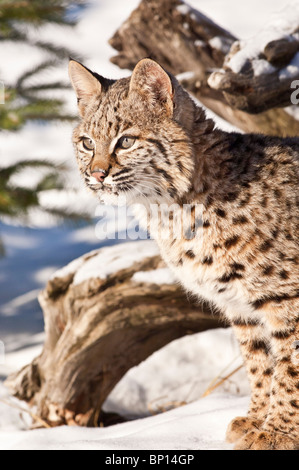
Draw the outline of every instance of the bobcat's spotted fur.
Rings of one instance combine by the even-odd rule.
[[[193,228],[200,237],[166,238],[154,233],[163,257],[187,290],[214,303],[226,316],[232,324],[241,346],[252,388],[252,398],[248,416],[236,419],[230,424],[227,436],[229,441],[236,441],[237,449],[299,449],[299,363],[292,360],[299,336],[299,139],[287,139],[225,132],[215,129],[214,124],[179,85],[177,81],[152,60],[144,59],[137,64],[131,77],[115,81],[107,80],[93,73],[75,61],[70,62],[70,76],[77,95],[81,120],[73,134],[79,167],[88,187],[106,203],[117,203],[119,197],[125,194],[128,204],[140,202],[149,210],[151,204],[191,204],[193,213]],[[195,208],[199,203],[204,206],[201,224],[196,224]]]

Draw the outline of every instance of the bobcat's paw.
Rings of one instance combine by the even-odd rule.
[[[227,429],[226,438],[227,442],[231,443],[235,442],[245,435],[249,432],[254,430],[258,430],[262,427],[263,423],[261,420],[255,419],[248,417],[238,417],[232,420]]]
[[[235,450],[299,450],[299,442],[284,434],[280,433],[254,430],[249,432],[238,441],[235,447]]]

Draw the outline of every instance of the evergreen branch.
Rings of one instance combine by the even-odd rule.
[[[0,215],[7,215],[12,217],[16,217],[20,215],[25,215],[30,207],[34,206],[38,206],[38,201],[37,194],[33,191],[29,189],[23,188],[5,188],[5,190],[1,189],[0,194]]]
[[[72,88],[69,84],[62,82],[54,82],[52,83],[46,83],[38,85],[27,87],[23,90],[22,91],[22,96],[24,92],[26,93],[42,91],[49,90],[67,90]]]
[[[19,21],[33,23],[40,25],[49,22],[54,22],[58,24],[68,25],[73,26],[72,22],[65,19],[65,13],[68,1],[64,4],[60,1],[52,0],[50,5],[46,2],[42,2],[39,0],[23,0],[21,1],[9,0],[1,2],[1,19],[3,22],[8,21]]]
[[[10,24],[3,24],[1,21],[0,26],[0,41],[2,40],[3,41],[8,40],[13,41],[28,42],[28,39],[26,34],[20,31]]]
[[[47,213],[65,222],[65,221],[73,223],[79,223],[83,221],[86,222],[91,223],[91,218],[85,213],[78,212],[69,210],[70,209],[60,209],[56,208],[42,207],[43,210]]]
[[[3,24],[0,24],[0,40],[5,41],[9,40],[10,41],[26,43],[33,47],[37,47],[50,53],[54,55],[59,59],[68,59],[70,56],[77,57],[77,60],[83,62],[83,57],[79,55],[74,51],[65,47],[57,46],[49,42],[43,41],[36,41],[31,39],[25,34],[12,27],[6,30],[3,26]]]
[[[33,102],[39,99],[38,97],[38,93],[41,92],[50,90],[51,91],[60,90],[58,91],[66,90],[70,90],[71,86],[68,84],[61,82],[54,82],[52,83],[47,83],[39,85],[29,86],[25,88],[20,89],[19,92],[20,97],[21,97],[29,101],[29,102]]]
[[[64,103],[60,100],[46,99],[40,99],[31,97],[31,102],[15,108],[11,106],[10,108],[6,107],[0,107],[0,128],[15,131],[19,129],[29,120],[53,121],[58,120],[72,122],[77,118],[75,116],[68,114],[64,114],[61,109]]]
[[[33,113],[28,113],[26,114],[26,118],[27,120],[38,121],[55,121],[70,122],[74,122],[77,118],[76,116],[68,114],[52,113],[48,113],[44,115],[39,114],[41,113],[37,113],[31,112]]]
[[[84,59],[73,51],[64,47],[56,46],[48,42],[42,41],[29,41],[29,43],[33,46],[35,46],[54,54],[57,57],[61,59],[67,59],[71,56],[76,56],[80,62]]]
[[[4,168],[0,168],[0,188],[3,181],[6,185],[8,179],[12,176],[28,168],[40,168],[55,169],[58,171],[63,171],[67,168],[63,165],[55,165],[51,162],[46,160],[24,160]]]
[[[38,65],[34,67],[30,70],[23,73],[19,78],[16,83],[16,88],[19,92],[21,90],[23,85],[24,81],[36,74],[50,67],[57,65],[57,61],[55,60],[47,60]]]
[[[56,190],[61,190],[65,188],[61,179],[61,175],[56,172],[51,172],[51,173],[47,175],[39,182],[35,188],[35,190],[38,194],[38,192],[47,191],[55,189]]]
[[[41,91],[50,90],[61,90],[70,89],[70,84],[59,81],[50,83],[46,83],[37,85],[27,86],[24,83],[26,80],[42,71],[54,66],[58,64],[56,60],[47,60],[29,70],[22,74],[22,75],[18,80],[16,84],[16,90],[22,98],[24,98],[30,101],[36,100],[38,99],[31,94]]]
[[[49,90],[65,90],[70,88],[70,85],[58,80],[52,83],[48,82],[36,85],[27,85],[28,81],[49,68],[54,66],[70,56],[74,56],[81,60],[76,53],[65,47],[60,47],[46,41],[31,39],[27,32],[27,25],[39,26],[49,23],[66,26],[72,26],[77,23],[72,20],[77,17],[76,5],[86,6],[86,0],[52,0],[48,2],[41,0],[0,0],[0,41],[4,42],[8,40],[27,44],[31,47],[38,48],[48,53],[48,59],[43,61],[38,65],[28,70],[18,78],[15,87],[5,87],[5,106],[0,106],[0,130],[18,131],[28,120],[58,121],[74,121],[75,117],[63,112],[63,107],[65,100],[40,98],[42,92]],[[41,206],[39,197],[44,191],[63,189],[63,181],[61,171],[65,169],[62,165],[56,166],[49,161],[41,160],[25,160],[0,169],[0,215],[21,219],[24,223],[28,222],[28,213],[30,209],[37,207],[59,219],[72,221],[89,220],[87,216],[67,209],[47,208]],[[10,178],[27,168],[37,168],[44,169],[40,176],[39,182],[32,189],[22,188],[18,182],[22,178],[15,178],[16,184],[10,184]],[[3,252],[3,244],[0,239],[0,257]]]

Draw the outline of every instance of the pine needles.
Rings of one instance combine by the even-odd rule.
[[[38,65],[31,66],[11,83],[5,83],[4,96],[5,105],[0,104],[0,131],[16,133],[31,121],[40,121],[46,123],[54,121],[73,121],[76,117],[65,111],[64,91],[69,88],[69,84],[58,80],[40,80],[41,74],[46,77],[48,72],[70,56],[79,56],[75,52],[65,47],[42,40],[34,35],[30,34],[30,28],[39,28],[46,24],[52,23],[64,28],[71,28],[76,24],[75,17],[72,13],[76,7],[85,8],[86,2],[82,0],[55,0],[48,2],[41,0],[0,0],[1,19],[0,24],[0,44],[3,49],[6,41],[25,44],[33,48],[37,48],[43,52],[41,61]],[[46,161],[24,158],[21,162],[0,168],[0,216],[16,218],[24,223],[31,208],[40,208],[40,196],[42,192],[46,191],[63,189],[64,183],[62,178],[65,168],[61,166],[55,166],[50,159]],[[37,183],[29,188],[17,182],[16,175],[26,169],[30,169],[40,171],[40,177]],[[64,210],[60,208],[41,208],[59,220],[64,219],[74,221],[80,219],[84,216],[71,210]],[[4,252],[4,246],[0,239],[0,257]],[[6,155],[2,155],[2,166]]]
[[[41,0],[24,0],[20,1],[10,0],[0,0],[1,20],[0,25],[0,44],[6,41],[20,42],[34,48],[42,49],[44,57],[40,63],[28,69],[16,80],[15,84],[5,84],[5,106],[0,106],[0,129],[12,131],[19,130],[29,120],[51,121],[56,120],[71,121],[76,117],[64,112],[64,99],[47,98],[42,94],[46,91],[63,91],[69,88],[69,84],[61,81],[51,81],[44,83],[32,84],[32,79],[37,79],[42,72],[46,73],[52,68],[57,66],[64,60],[72,56],[80,57],[73,51],[68,48],[38,39],[34,39],[30,33],[30,26],[36,28],[49,23],[53,23],[62,27],[72,27],[76,24],[69,14],[69,10],[79,6],[83,7],[87,3],[80,0],[56,0],[49,2]]]

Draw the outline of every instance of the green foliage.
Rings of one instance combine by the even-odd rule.
[[[67,13],[69,6],[81,5],[84,7],[86,1],[81,1],[53,0],[49,1],[41,0],[0,0],[0,16],[1,20],[0,27],[0,38],[11,39],[17,39],[20,31],[19,32],[18,23],[40,26],[46,23],[53,23],[68,26],[72,26],[76,23],[67,18]]]
[[[1,22],[5,30],[13,29],[12,25],[13,21],[20,21],[31,24],[40,25],[46,22],[52,22],[65,24],[69,24],[63,18],[65,11],[65,6],[67,2],[63,2],[58,0],[45,1],[35,0],[0,0],[1,18]]]
[[[80,57],[70,50],[45,41],[34,40],[29,33],[31,27],[38,28],[48,23],[54,23],[62,27],[69,28],[74,26],[75,21],[70,18],[69,11],[70,7],[86,6],[86,2],[82,0],[73,1],[67,0],[0,0],[0,47],[4,47],[6,41],[21,42],[43,51],[41,63],[36,66],[29,68],[13,83],[5,84],[5,104],[0,106],[0,137],[4,135],[2,131],[17,132],[29,121],[35,120],[44,122],[57,121],[72,121],[76,117],[64,112],[64,100],[55,98],[51,92],[57,91],[63,91],[69,88],[69,84],[58,81],[51,81],[38,84],[38,73],[49,71],[70,56]],[[41,161],[26,159],[16,164],[0,169],[0,215],[16,218],[24,221],[30,209],[34,207],[39,207],[39,196],[42,191],[64,188],[61,175],[65,168],[58,168],[48,161]],[[26,168],[43,168],[40,179],[34,188],[29,189],[11,183],[11,178]],[[60,210],[46,210],[59,218],[78,219],[83,215]],[[0,257],[4,249],[0,239]],[[31,78],[35,78],[33,85]]]
[[[5,106],[0,106],[0,126],[1,130],[17,131],[29,120],[41,120],[45,121],[58,120],[62,121],[67,120],[71,121],[74,120],[74,116],[65,114],[63,111],[63,106],[64,104],[62,100],[53,99],[31,98],[33,99],[24,100],[22,104],[16,98],[16,90],[12,89],[7,89],[5,95]]]
[[[41,192],[56,189],[63,189],[62,173],[66,169],[61,165],[55,168],[51,162],[36,160],[25,160],[1,169],[0,170],[0,215],[4,215],[12,217],[20,217],[24,220],[29,210],[35,207],[39,207],[39,196]],[[10,181],[11,178],[16,176],[22,172],[25,168],[36,169],[44,168],[48,171],[33,188],[29,189],[14,185]],[[48,212],[59,217],[65,217],[72,219],[84,218],[81,214],[54,209],[44,209]]]
[[[15,131],[20,129],[28,120],[41,120],[45,121],[58,120],[68,120],[72,121],[74,117],[63,112],[63,106],[64,104],[62,100],[52,99],[44,99],[36,97],[28,98],[22,102],[18,99],[17,90],[10,88],[5,90],[5,106],[0,106],[0,129],[3,130]]]
[[[63,90],[69,88],[69,83],[57,82],[42,83],[38,85],[31,85],[27,83],[41,72],[47,72],[51,67],[55,67],[63,60],[72,55],[79,57],[70,50],[45,41],[34,40],[30,34],[30,27],[40,27],[47,23],[53,23],[67,27],[73,27],[75,22],[69,18],[68,12],[70,7],[86,6],[86,2],[81,0],[53,0],[49,1],[39,0],[0,0],[0,44],[2,48],[6,41],[22,42],[32,47],[42,49],[45,57],[38,65],[30,68],[17,79],[15,84],[5,84],[5,106],[0,106],[0,129],[13,130],[18,130],[29,120],[72,120],[73,116],[66,115],[63,111],[64,104],[63,100],[45,98],[41,93],[46,91]]]
[[[45,190],[56,189],[62,186],[59,177],[58,168],[54,169],[53,164],[45,161],[31,160],[28,161],[24,160],[22,162],[0,169],[0,214],[12,217],[21,217],[24,221],[29,209],[39,206],[39,201],[38,197],[40,192]],[[10,183],[10,178],[16,175],[26,168],[43,168],[50,169],[51,173],[45,176],[34,188],[30,189],[24,188],[20,186],[16,186]]]

